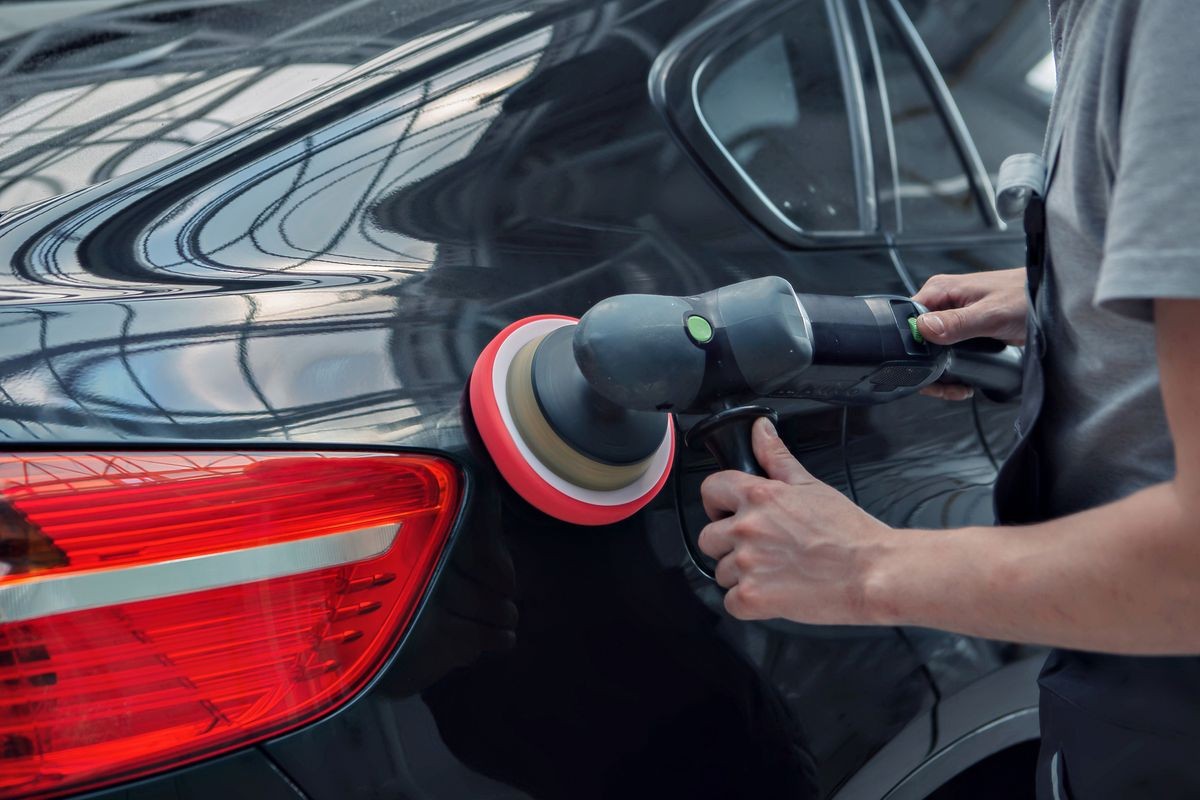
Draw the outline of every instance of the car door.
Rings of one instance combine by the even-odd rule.
[[[953,149],[954,170],[931,181],[964,220],[930,215],[920,252],[916,240],[900,242],[896,223],[901,199],[921,187],[900,182],[896,174],[894,118],[879,77],[879,45],[871,38],[881,3],[840,1],[799,3],[736,2],[697,22],[664,50],[651,76],[651,93],[679,141],[702,172],[762,235],[742,241],[744,277],[780,273],[799,291],[848,295],[883,293],[910,295],[927,275],[952,268],[933,265],[959,257],[962,239],[974,241],[989,222],[977,177],[966,172]],[[995,404],[950,403],[919,396],[879,407],[843,409],[812,402],[778,402],[781,435],[808,469],[890,524],[907,527],[943,527],[991,521],[991,486],[1004,443],[1008,409]],[[819,638],[831,642],[823,662],[793,657],[786,664],[826,691],[833,685],[822,669],[846,669],[846,654],[895,642],[897,659],[915,659],[934,692],[949,691],[1003,663],[1009,656],[1003,648],[964,637],[895,629],[819,629],[777,623],[760,626],[780,652],[802,654]],[[707,520],[698,501],[699,485],[716,467],[705,455],[684,449],[680,455],[679,502],[686,537],[693,540]],[[935,694],[915,704],[891,706],[898,715],[914,719]],[[929,143],[940,167],[948,140]],[[771,677],[785,685],[796,676],[782,669]],[[856,702],[843,700],[839,713],[855,714]],[[834,774],[833,765],[819,757],[816,764]],[[935,209],[944,199],[936,192],[930,202]],[[915,275],[905,256],[920,265]]]

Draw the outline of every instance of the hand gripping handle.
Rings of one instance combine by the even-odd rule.
[[[767,477],[754,455],[752,444],[752,426],[758,417],[768,417],[774,425],[778,420],[777,412],[769,407],[756,405],[746,405],[725,409],[703,419],[688,431],[685,441],[688,446],[700,445],[706,448],[714,457],[721,470],[735,470],[762,477]]]

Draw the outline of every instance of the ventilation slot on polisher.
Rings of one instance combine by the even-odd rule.
[[[879,387],[897,388],[917,386],[929,377],[930,371],[927,367],[921,367],[898,365],[889,365],[881,368],[870,375],[869,379],[872,384]]]

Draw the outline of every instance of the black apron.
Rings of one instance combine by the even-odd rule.
[[[1057,650],[1050,654],[1039,678],[1042,740],[1037,775],[1038,800],[1129,800],[1133,798],[1200,798],[1200,658],[1131,657]],[[1046,242],[1045,199],[1057,164],[1066,114],[1057,109],[1047,140],[1047,163],[1040,191],[1030,191],[1024,218],[1027,248],[1027,296],[1031,311],[1028,317],[1022,405],[1016,425],[1018,442],[997,477],[994,501],[999,524],[1028,524],[1048,519],[1037,423],[1046,396],[1043,366],[1049,346],[1045,334],[1056,312],[1054,276]]]

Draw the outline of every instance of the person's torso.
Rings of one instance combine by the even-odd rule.
[[[1130,38],[1138,6],[1138,0],[1064,0],[1051,6],[1055,46],[1059,66],[1059,86],[1054,115],[1064,115],[1061,148],[1047,200],[1047,239],[1051,263],[1043,313],[1047,345],[1044,369],[1046,392],[1039,430],[1044,513],[1053,518],[1115,500],[1174,475],[1174,452],[1160,394],[1153,323],[1119,315],[1093,305],[1104,248],[1109,206],[1117,170],[1124,75]]]
[[[1111,502],[1174,476],[1174,451],[1159,388],[1155,332],[1148,305],[1130,317],[1093,304],[1105,248],[1111,198],[1118,169],[1123,91],[1129,44],[1140,0],[1051,0],[1051,11],[1060,82],[1050,127],[1062,124],[1062,137],[1046,202],[1046,230],[1049,261],[1037,304],[1046,343],[1041,374],[1045,384],[1043,404],[1033,438],[1038,463],[1041,516],[1058,517]],[[1041,679],[1042,687],[1065,699],[1075,715],[1129,732],[1150,731],[1167,736],[1200,737],[1200,658],[1142,658],[1058,650],[1051,655]]]

